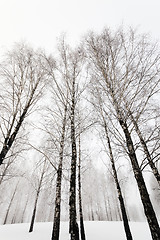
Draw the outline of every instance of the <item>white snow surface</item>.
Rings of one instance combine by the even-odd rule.
[[[0,225],[0,239],[3,240],[51,240],[52,228],[53,223],[35,223],[34,229],[35,230],[31,233],[28,232],[29,226],[30,225],[27,223],[22,224]],[[85,224],[86,240],[125,240],[126,238],[122,222],[113,222],[101,221],[97,221],[91,222],[93,221],[86,221]],[[133,239],[138,240],[152,240],[151,235],[149,229],[149,228],[146,222],[131,222],[130,225],[133,237]],[[70,238],[68,232],[68,222],[61,222],[61,225],[60,240],[69,240]]]

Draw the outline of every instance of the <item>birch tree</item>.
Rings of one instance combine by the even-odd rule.
[[[82,69],[83,71],[83,50],[82,52],[80,48],[73,50],[64,42],[62,42],[61,49],[61,57],[63,61],[62,62],[65,69],[65,74],[64,74],[69,92],[69,110],[70,126],[70,130],[71,152],[71,164],[70,187],[69,208],[70,221],[69,226],[69,231],[71,238],[71,240],[79,240],[79,229],[77,221],[76,200],[76,180],[77,174],[76,170],[77,164],[77,154],[76,133],[76,106],[81,94],[82,89],[80,84]]]
[[[8,207],[6,212],[5,217],[3,224],[6,224],[7,222],[8,216],[10,212],[11,207],[15,198],[16,192],[17,194],[18,182],[12,194]]]
[[[31,181],[34,183],[32,183],[33,187],[35,184],[35,192],[36,192],[34,204],[33,209],[31,220],[30,226],[29,228],[29,232],[31,232],[33,231],[36,215],[38,202],[40,194],[42,191],[42,190],[46,184],[49,180],[48,177],[49,173],[48,170],[50,166],[50,165],[46,158],[42,158],[42,160],[38,163],[40,170],[37,167],[36,172],[36,177],[35,182],[33,181],[34,177],[33,176]],[[39,175],[38,177],[38,172],[40,172]]]
[[[107,125],[104,119],[104,126],[107,140],[109,152],[111,164],[112,166],[113,175],[115,182],[117,190],[118,196],[119,201],[122,215],[123,222],[126,235],[127,240],[131,240],[133,239],[132,236],[131,231],[129,225],[129,223],[126,210],[124,201],[120,184],[118,178],[117,172],[113,155],[112,146],[111,148],[111,143],[108,132]]]
[[[138,107],[140,96],[144,92],[146,91],[146,84],[149,83],[153,84],[157,83],[159,72],[159,65],[160,57],[159,53],[156,54],[157,49],[152,45],[144,35],[140,36],[136,35],[132,29],[126,34],[120,28],[116,33],[112,33],[107,28],[100,35],[92,33],[88,36],[86,41],[88,57],[88,61],[92,66],[91,71],[92,81],[93,85],[95,80],[101,94],[107,97],[114,111],[114,114],[123,132],[125,138],[125,142],[131,164],[138,187],[145,213],[150,229],[153,240],[158,240],[160,237],[160,230],[156,216],[146,186],[139,164],[129,126],[130,122],[128,120],[128,112],[123,99],[128,99],[127,103],[135,106],[133,107]]]
[[[53,68],[54,63],[53,65],[54,60],[50,59],[48,62],[48,72],[52,79],[51,96],[52,102],[51,100],[50,108],[48,108],[50,126],[49,130],[47,126],[47,132],[48,132],[53,146],[54,144],[54,148],[58,154],[58,162],[56,168],[57,173],[56,186],[56,192],[55,203],[54,216],[52,236],[52,240],[59,240],[60,226],[61,204],[61,196],[63,165],[64,158],[65,144],[66,135],[68,124],[68,101],[69,103],[68,94],[69,92],[68,87],[66,83],[65,72],[66,69],[62,67],[63,63],[62,59],[60,58],[61,59],[57,59],[55,67]],[[56,123],[56,126],[52,126],[55,125]]]
[[[14,49],[7,54],[5,59],[0,65],[0,75],[2,80],[0,100],[1,110],[0,123],[0,135],[1,141],[0,148],[1,146],[0,155],[0,165],[3,164],[4,160],[8,155],[8,153],[13,145],[20,141],[19,136],[20,129],[24,126],[24,121],[32,111],[38,101],[42,96],[44,92],[48,79],[44,66],[45,65],[44,58],[44,53],[42,52],[35,51],[29,47],[24,44],[17,44]]]

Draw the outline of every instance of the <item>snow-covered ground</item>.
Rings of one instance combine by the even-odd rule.
[[[29,225],[30,224],[22,224],[2,225],[0,227],[0,239],[3,240],[50,240],[51,238],[52,227],[52,223],[35,223],[34,233],[28,233]],[[86,240],[124,240],[126,239],[124,231],[122,222],[105,222],[101,221],[99,222],[85,222],[86,238]],[[141,222],[131,222],[130,224],[133,237],[134,240],[152,240],[147,223]],[[68,240],[70,239],[68,233],[68,222],[62,222],[61,225],[61,229],[60,240]]]

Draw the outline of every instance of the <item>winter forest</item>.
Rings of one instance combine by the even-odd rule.
[[[116,31],[106,28],[99,33],[90,31],[81,38],[76,46],[72,47],[67,41],[67,37],[63,34],[57,39],[57,46],[54,52],[48,53],[41,49],[34,49],[28,44],[24,42],[17,43],[0,58],[0,192],[0,224],[28,223],[28,234],[34,233],[35,222],[52,222],[51,236],[50,240],[59,240],[62,222],[67,221],[69,227],[68,235],[71,240],[88,240],[85,225],[85,221],[122,221],[125,234],[127,240],[134,240],[129,222],[146,222],[153,240],[160,240],[160,234],[159,222],[160,218],[160,165],[159,161],[160,151],[159,139],[160,123],[159,93],[160,75],[160,50],[159,43],[154,41],[148,34],[144,34],[135,29],[119,27]]]

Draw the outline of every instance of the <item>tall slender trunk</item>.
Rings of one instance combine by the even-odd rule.
[[[22,196],[19,196],[21,197],[17,200],[19,201],[16,201],[16,206],[14,212],[13,214],[12,212],[12,217],[11,224],[20,223],[20,214],[18,213],[22,212],[20,210],[20,204],[18,203],[22,202]]]
[[[37,191],[36,197],[34,205],[34,207],[32,215],[31,222],[29,230],[29,232],[32,232],[33,230],[35,219],[37,209],[37,205],[39,197],[39,196],[41,189],[42,184],[45,171],[46,160],[45,160],[42,173],[40,178],[39,185]]]
[[[24,217],[28,203],[29,199],[29,194],[28,196],[23,210],[21,219],[21,223],[24,223]]]
[[[90,204],[91,212],[91,220],[94,221],[95,220],[94,215],[93,204],[92,197],[89,199],[91,200]]]
[[[107,204],[106,199],[105,192],[103,191],[104,202],[106,215],[107,219],[108,222],[109,220],[109,216]]]
[[[52,236],[51,240],[59,240],[60,226],[60,220],[61,202],[61,191],[62,173],[62,166],[63,160],[64,144],[65,136],[66,122],[67,110],[67,106],[65,106],[65,109],[63,122],[62,133],[60,146],[59,163],[59,164],[57,172],[56,189],[55,207],[54,216],[54,220],[53,227]]]
[[[77,221],[76,206],[76,173],[77,155],[76,143],[75,130],[75,79],[73,79],[72,86],[72,94],[71,113],[71,140],[72,150],[71,163],[71,167],[70,186],[70,192],[69,205],[70,217],[70,221],[69,232],[71,236],[71,240],[79,240],[79,229]]]
[[[111,164],[112,165],[112,169],[115,182],[117,190],[118,196],[119,201],[122,215],[123,222],[126,236],[127,240],[131,240],[133,239],[132,236],[129,225],[129,223],[127,215],[125,206],[122,193],[118,178],[117,172],[116,170],[115,163],[112,150],[110,139],[108,134],[108,130],[105,122],[105,131],[107,139],[109,151]]]
[[[128,127],[126,122],[121,116],[121,114],[119,114],[118,117],[119,122],[123,130],[126,140],[127,147],[128,151],[129,158],[130,158],[134,174],[139,190],[145,213],[149,226],[153,240],[159,240],[160,238],[160,230],[156,216],[156,215],[151,202],[146,186],[141,170],[139,166],[133,143],[131,136],[129,132]]]
[[[79,136],[79,157],[78,172],[78,177],[79,193],[79,206],[80,222],[80,226],[81,240],[85,240],[86,239],[85,234],[84,224],[83,217],[82,204],[81,185],[81,145],[80,134]]]
[[[118,203],[117,204],[117,209],[119,220],[122,221],[122,218],[120,209]],[[128,220],[129,222],[128,213],[127,215]],[[127,211],[126,210],[126,212],[127,212]]]
[[[112,207],[111,209],[110,199],[108,197],[108,203],[110,215],[110,221],[113,221],[114,215],[113,217]]]
[[[31,222],[29,230],[29,232],[32,232],[33,230],[35,219],[37,207],[37,204],[40,192],[40,188],[37,192],[35,201],[34,206],[33,212],[32,215]]]
[[[13,193],[8,207],[7,210],[3,224],[6,224],[7,222],[8,217],[12,204],[17,190],[18,184],[17,184],[15,189]]]
[[[145,154],[148,161],[149,166],[150,166],[155,177],[160,187],[160,173],[159,173],[157,168],[154,163],[152,159],[146,143],[143,137],[138,125],[133,116],[130,111],[130,115],[136,131],[139,138]]]

